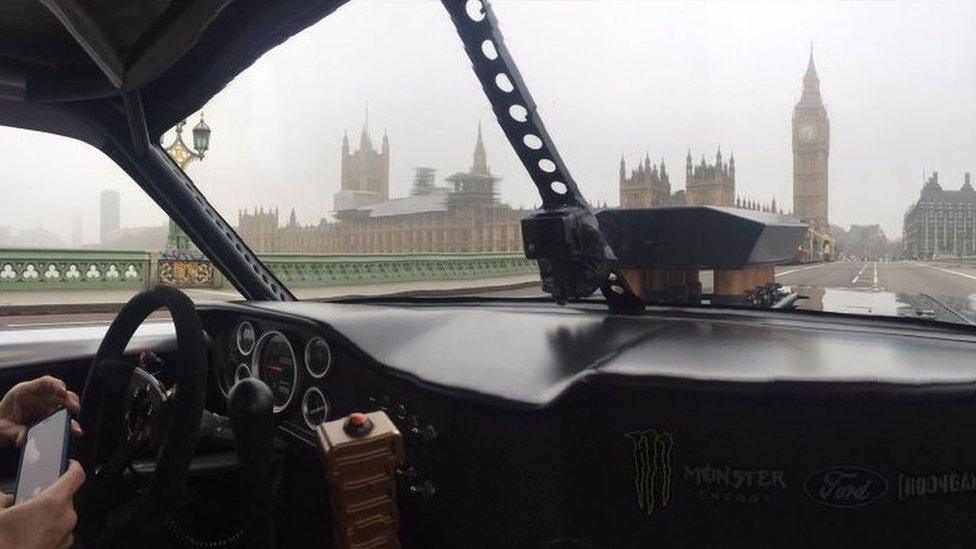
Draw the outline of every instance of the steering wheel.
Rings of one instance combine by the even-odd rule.
[[[187,294],[172,287],[158,286],[153,289],[139,293],[124,305],[108,330],[96,354],[82,394],[80,420],[86,435],[78,440],[74,454],[87,473],[87,480],[77,495],[78,537],[90,545],[97,547],[114,545],[124,539],[126,544],[160,535],[165,525],[167,510],[183,492],[198,438],[206,394],[207,377],[206,339],[200,318]],[[154,373],[123,359],[123,354],[134,332],[150,314],[161,307],[168,309],[175,325],[178,363],[168,374],[170,384],[163,384]],[[122,513],[109,514],[113,497],[121,484],[122,474],[138,448],[151,437],[159,446],[155,471],[137,503]],[[121,414],[112,413],[120,408]]]

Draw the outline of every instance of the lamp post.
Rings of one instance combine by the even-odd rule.
[[[185,172],[188,165],[194,160],[203,160],[205,154],[209,147],[211,129],[205,122],[202,112],[199,121],[192,129],[193,141],[193,150],[185,143],[182,136],[183,128],[187,122],[185,118],[175,126],[175,138],[171,144],[164,146],[164,149],[179,167]],[[166,247],[168,249],[179,249],[183,250],[191,248],[191,242],[185,233],[170,219]]]

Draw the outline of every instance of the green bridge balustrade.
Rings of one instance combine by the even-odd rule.
[[[115,289],[141,289],[160,283],[184,287],[221,288],[225,283],[222,276],[208,261],[199,258],[174,256],[166,252],[36,249],[0,249],[0,290]],[[527,259],[520,252],[493,252],[487,253],[404,254],[261,254],[260,257],[287,287],[320,287],[436,280],[482,279],[534,274],[538,272],[535,262]]]

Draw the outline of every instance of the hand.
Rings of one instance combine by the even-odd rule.
[[[19,446],[23,444],[28,425],[45,417],[60,407],[64,407],[74,414],[80,413],[80,401],[78,395],[67,389],[63,381],[51,376],[44,376],[33,380],[16,384],[0,401],[0,446],[14,445]],[[72,419],[71,426],[74,436],[82,436],[81,426]]]
[[[52,485],[32,500],[16,505],[12,505],[13,497],[0,494],[0,525],[0,547],[9,547],[21,549],[58,549],[71,547],[74,541],[72,533],[77,521],[77,516],[73,506],[73,496],[85,480],[85,474],[77,461],[72,460],[66,472]]]

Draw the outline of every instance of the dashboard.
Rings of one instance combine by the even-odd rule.
[[[925,541],[952,544],[976,532],[970,517],[976,490],[976,447],[976,366],[976,330],[963,326],[774,311],[660,308],[641,316],[614,316],[588,304],[563,307],[539,303],[263,303],[198,305],[211,341],[212,397],[216,407],[238,379],[250,376],[263,380],[273,389],[275,424],[288,447],[314,457],[314,425],[358,411],[385,410],[403,435],[406,460],[398,475],[398,495],[405,534],[413,546],[472,546],[471,540],[493,540],[496,546],[542,546],[556,539],[584,540],[594,546],[618,547],[645,546],[647,540],[685,539],[706,547],[726,544],[731,531],[768,546],[837,542],[841,533],[890,545],[918,538],[918,524],[952,524],[955,528],[925,529]],[[319,475],[315,458],[306,473]]]

